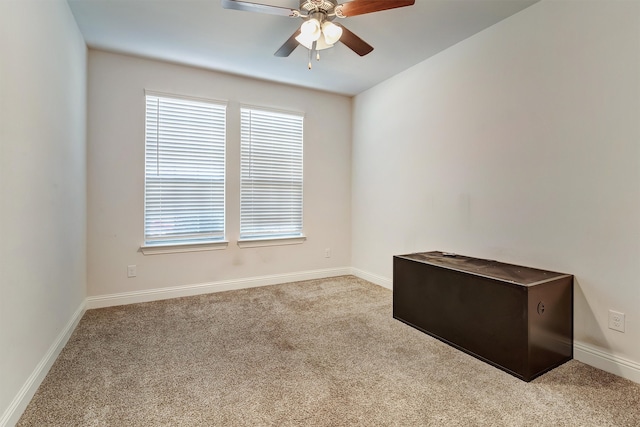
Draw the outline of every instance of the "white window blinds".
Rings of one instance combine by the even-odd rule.
[[[241,109],[241,207],[240,240],[285,238],[302,236],[303,216],[303,115],[294,114],[245,107]]]
[[[146,92],[145,189],[144,223],[145,246],[198,243],[220,241],[224,239],[225,225],[225,162],[226,104],[160,96]]]

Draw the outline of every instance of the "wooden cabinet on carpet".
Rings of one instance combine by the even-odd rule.
[[[393,317],[501,369],[525,381],[529,381],[573,358],[573,275],[565,274],[440,252],[427,252],[395,256],[393,262]]]

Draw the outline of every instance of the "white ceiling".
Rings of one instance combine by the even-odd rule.
[[[321,52],[321,62],[313,61],[313,70],[307,70],[308,51],[300,45],[288,58],[274,57],[274,53],[301,24],[302,19],[223,9],[220,0],[67,0],[89,47],[157,59],[348,95],[355,95],[539,1],[535,0],[416,0],[416,5],[342,19],[341,23],[375,48],[368,56],[361,57],[340,43],[333,48]],[[254,2],[296,9],[299,4],[299,0],[250,0]]]

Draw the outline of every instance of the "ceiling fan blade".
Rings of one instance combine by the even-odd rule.
[[[342,25],[334,22],[335,24],[340,26],[343,31],[339,41],[344,44],[360,56],[364,56],[371,52],[374,48],[352,32]]]
[[[341,10],[337,13],[343,17],[349,17],[386,10],[403,7],[410,6],[415,4],[415,0],[352,0],[352,1],[339,5],[336,9]]]
[[[244,11],[255,12],[283,16],[294,17],[299,17],[299,11],[294,9],[287,8],[263,4],[254,3],[238,0],[221,0],[223,8]]]
[[[299,28],[275,53],[274,55],[278,57],[288,57],[295,49],[299,44],[295,38],[302,33]]]

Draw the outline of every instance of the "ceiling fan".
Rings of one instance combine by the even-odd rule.
[[[275,52],[275,56],[282,57],[287,57],[295,50],[298,45],[302,45],[309,50],[309,61],[308,68],[311,69],[311,59],[314,53],[319,61],[319,51],[331,47],[339,41],[359,55],[364,56],[372,51],[373,47],[349,30],[340,24],[332,22],[337,18],[344,18],[413,5],[416,0],[353,0],[338,4],[338,0],[300,0],[298,9],[256,3],[240,0],[221,0],[224,8],[229,9],[263,13],[304,19],[301,27]]]

